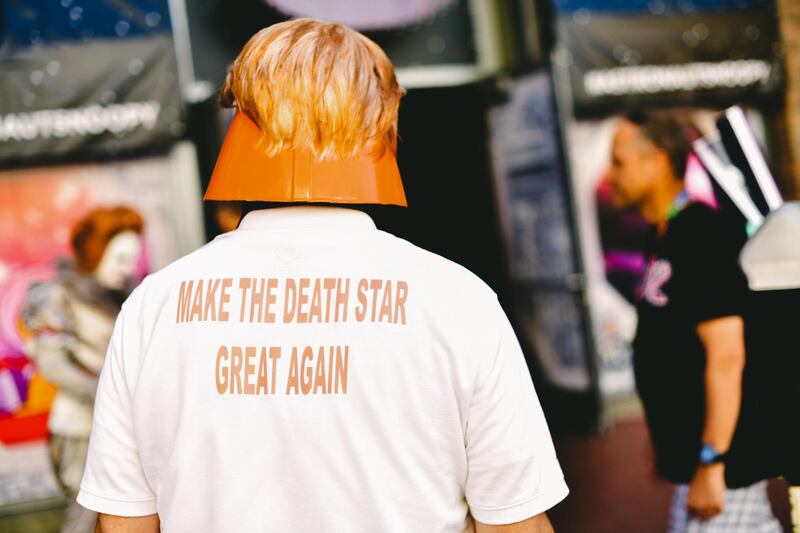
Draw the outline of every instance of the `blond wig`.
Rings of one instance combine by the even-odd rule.
[[[232,65],[221,90],[220,103],[227,107],[236,106],[256,123],[263,134],[264,149],[272,156],[287,150],[302,150],[310,152],[320,159],[343,159],[368,152],[382,153],[386,148],[396,152],[397,134],[397,115],[400,99],[406,92],[398,85],[392,64],[380,47],[363,35],[342,25],[305,18],[272,25],[256,33],[246,44]]]

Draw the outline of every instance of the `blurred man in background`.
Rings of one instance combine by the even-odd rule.
[[[364,212],[321,204],[407,204],[395,158],[398,104],[404,92],[397,83],[392,65],[381,49],[366,37],[341,25],[300,18],[261,30],[245,45],[222,88],[221,101],[237,108],[205,197],[212,200],[279,202],[290,207],[250,210],[237,228],[146,279],[123,307],[101,377],[87,467],[78,500],[99,513],[102,531],[228,531],[541,532],[553,531],[544,512],[565,497],[567,490],[520,346],[493,292],[465,269],[378,230]]]
[[[685,189],[683,179],[690,147],[686,122],[674,114],[656,112],[648,114],[633,113],[621,122],[614,139],[610,177],[615,205],[635,208],[657,228],[649,249],[648,266],[637,294],[639,323],[634,346],[634,365],[637,388],[643,403],[654,450],[655,466],[661,476],[677,485],[670,521],[670,532],[778,532],[782,529],[770,510],[765,481],[735,489],[726,486],[726,471],[734,467],[726,456],[734,435],[740,411],[745,350],[743,315],[748,283],[738,264],[738,254],[746,238],[745,230],[702,203],[691,200]]]

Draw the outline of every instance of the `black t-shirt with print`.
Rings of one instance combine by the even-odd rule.
[[[634,366],[637,389],[642,400],[655,452],[656,468],[662,477],[676,483],[688,483],[692,478],[698,462],[705,416],[705,351],[696,331],[698,323],[725,316],[744,315],[748,292],[746,279],[738,264],[738,255],[746,239],[744,227],[720,215],[707,206],[699,203],[690,203],[670,221],[664,234],[653,239],[649,254],[647,271],[637,294],[638,326],[634,347]]]

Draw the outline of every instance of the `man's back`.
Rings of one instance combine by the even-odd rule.
[[[484,523],[512,523],[543,512],[565,496],[566,489],[519,345],[492,291],[465,269],[376,229],[367,215],[351,210],[309,207],[258,211],[248,215],[240,227],[149,278],[124,307],[103,375],[88,468],[79,500],[108,506],[111,515],[158,513],[166,531],[461,531],[467,529],[467,510]]]

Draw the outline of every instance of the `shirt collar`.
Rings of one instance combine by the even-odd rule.
[[[240,223],[237,231],[256,229],[278,229],[301,228],[336,229],[351,229],[372,230],[376,229],[374,222],[368,215],[358,210],[338,207],[316,206],[290,206],[292,207],[272,208],[253,211],[245,215]]]

